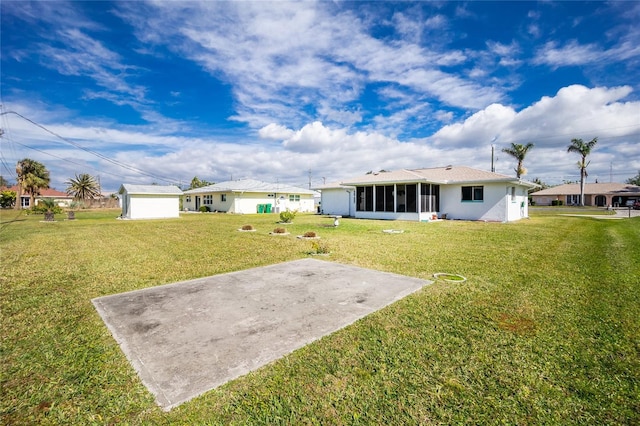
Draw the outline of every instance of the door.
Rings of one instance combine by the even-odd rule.
[[[201,197],[199,196],[195,196],[195,210],[198,212],[201,204]]]

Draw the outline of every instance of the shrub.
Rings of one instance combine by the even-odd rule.
[[[286,229],[284,228],[278,227],[273,230],[274,235],[275,234],[282,234],[286,233]]]
[[[254,230],[254,227],[252,225],[248,224],[249,225],[243,225],[241,229],[246,231],[253,230]]]
[[[312,244],[312,253],[319,254],[326,254],[330,253],[329,247],[326,243],[317,241],[313,241]]]
[[[0,194],[0,207],[3,208],[8,208],[13,207],[16,201],[16,193],[15,191],[7,190],[3,190]]]
[[[210,208],[207,206],[202,205],[202,206],[199,207],[199,211],[202,212],[210,212]]]
[[[308,231],[303,234],[303,237],[308,238],[314,238],[318,235],[313,231]]]
[[[552,200],[551,205],[554,206],[563,206],[564,204],[563,200]]]
[[[63,213],[63,209],[59,206],[53,202],[46,199],[42,199],[41,202],[31,208],[31,209],[27,210],[27,213],[40,214],[48,213],[59,214]]]
[[[280,217],[280,221],[284,223],[291,223],[295,217],[297,212],[297,210],[292,211],[288,210],[281,212],[279,216]]]

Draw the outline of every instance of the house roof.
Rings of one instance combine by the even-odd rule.
[[[584,193],[588,195],[606,195],[604,194],[625,196],[632,195],[636,195],[640,196],[640,186],[620,183],[586,183]],[[556,186],[532,193],[531,196],[543,196],[566,195],[580,195],[580,184],[576,183],[574,184],[564,184]]]
[[[73,196],[66,193],[50,188],[45,189],[40,189],[40,194],[36,197],[43,197],[64,198],[73,198]],[[7,190],[11,191],[18,192],[18,187],[19,186],[15,185],[10,187],[1,187],[0,190]],[[24,197],[28,197],[31,195],[23,193],[22,196]]]
[[[138,195],[146,194],[147,195],[181,195],[184,193],[177,186],[173,185],[168,185],[164,186],[158,185],[144,185],[126,184],[122,184],[118,192],[119,194],[123,194],[125,191],[129,194]]]
[[[320,191],[328,189],[347,189],[349,185],[345,185],[340,182],[329,182],[331,183],[327,183],[311,188],[314,190],[318,190]]]
[[[309,195],[315,195],[315,191],[280,183],[275,184],[251,179],[239,179],[241,180],[228,181],[222,182],[207,186],[190,190],[183,192],[186,194],[197,194],[217,192],[243,192],[266,193],[306,194]]]
[[[424,182],[440,184],[450,184],[492,182],[509,182],[520,185],[530,187],[536,187],[536,184],[515,177],[493,172],[486,171],[464,166],[448,166],[444,167],[416,169],[411,170],[403,169],[395,171],[372,173],[361,176],[356,178],[343,181],[341,185],[351,185],[376,184],[409,182]]]

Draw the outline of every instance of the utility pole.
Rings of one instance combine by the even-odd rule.
[[[310,190],[311,188],[311,170],[310,168],[308,174],[309,178],[309,182],[308,184]]]
[[[494,148],[495,150],[494,144],[491,144],[491,172],[495,172],[494,159]]]
[[[612,183],[612,162],[610,162],[610,183]]]

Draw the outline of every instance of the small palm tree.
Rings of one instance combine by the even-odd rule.
[[[587,157],[593,148],[597,143],[597,137],[586,143],[581,139],[572,139],[571,143],[568,147],[567,152],[573,152],[577,153],[581,155],[581,160],[577,164],[580,170],[581,179],[580,180],[580,205],[584,207],[584,194],[586,179],[588,175],[586,169],[590,162],[585,161]]]
[[[84,200],[98,198],[100,195],[100,191],[99,186],[95,178],[88,174],[84,173],[79,175],[75,174],[75,179],[71,178],[65,183],[69,185],[66,190],[67,194],[72,195],[77,200]]]
[[[54,211],[56,206],[55,201],[53,198],[44,198],[40,200],[40,202],[46,209],[45,216],[45,221],[54,221]]]
[[[517,178],[519,178],[526,173],[526,169],[524,168],[523,163],[527,153],[535,145],[532,143],[527,143],[526,145],[511,143],[511,148],[504,148],[501,150],[514,158],[518,161],[517,166],[515,170]]]
[[[43,164],[37,161],[27,158],[24,159],[17,162],[16,169],[18,191],[15,209],[21,209],[21,196],[23,192],[30,194],[30,206],[35,206],[35,196],[43,189],[49,188],[50,179],[49,172]]]

